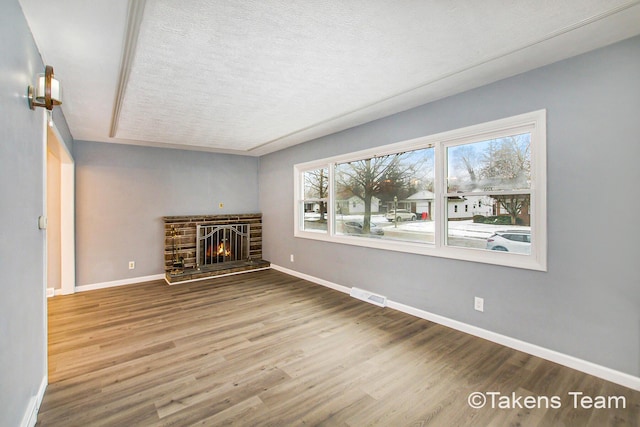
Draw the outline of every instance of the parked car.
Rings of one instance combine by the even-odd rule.
[[[396,219],[398,222],[407,220],[412,221],[416,221],[416,214],[404,209],[399,209],[397,210],[390,210],[385,216],[388,221],[392,222]]]
[[[353,234],[358,235],[364,234],[363,229],[363,221],[347,221],[343,223],[343,230],[344,234]],[[382,228],[373,223],[370,223],[370,229],[369,234],[373,236],[381,236],[385,233]]]
[[[505,231],[497,231],[487,239],[487,244],[486,248],[491,250],[511,252],[525,254],[531,254],[531,234],[530,230],[507,230]]]

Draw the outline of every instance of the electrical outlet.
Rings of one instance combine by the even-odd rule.
[[[129,261],[129,268],[130,270],[135,269],[135,261]]]
[[[292,253],[290,256],[290,262],[292,262],[293,264],[294,260],[294,256]]]
[[[479,297],[475,297],[474,302],[474,309],[478,311],[483,312],[484,310],[484,299]]]

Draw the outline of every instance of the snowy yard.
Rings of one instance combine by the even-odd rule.
[[[497,231],[512,230],[530,230],[530,227],[514,225],[499,225],[475,223],[471,220],[463,220],[461,221],[448,221],[448,228],[449,244],[467,247],[485,248],[487,239]],[[434,242],[435,221],[420,221],[422,220],[393,223],[387,220],[384,215],[371,215],[371,222],[384,230],[384,238],[424,242]],[[362,221],[363,215],[336,215],[336,229],[337,233],[342,233],[342,224],[347,221]],[[315,228],[311,224],[319,220],[319,214],[307,213],[305,217],[305,224],[309,224],[309,228]]]

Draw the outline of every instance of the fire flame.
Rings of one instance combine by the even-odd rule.
[[[212,255],[212,249],[215,250],[215,254],[218,256],[224,256],[226,257],[231,255],[231,250],[226,246],[224,242],[223,242],[218,245],[217,249],[213,249],[213,246],[209,246],[207,249],[206,256],[209,257]]]
[[[229,256],[231,253],[230,249],[226,247],[227,246],[223,243],[221,243],[218,247],[217,253],[218,255]]]

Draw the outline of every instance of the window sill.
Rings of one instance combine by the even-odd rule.
[[[406,253],[425,256],[429,256],[510,267],[547,272],[546,260],[535,254],[528,255],[495,251],[489,251],[484,249],[464,248],[444,245],[438,248],[435,244],[392,240],[381,238],[375,238],[341,235],[330,235],[326,233],[306,231],[296,231],[293,236],[298,238],[376,249]]]

